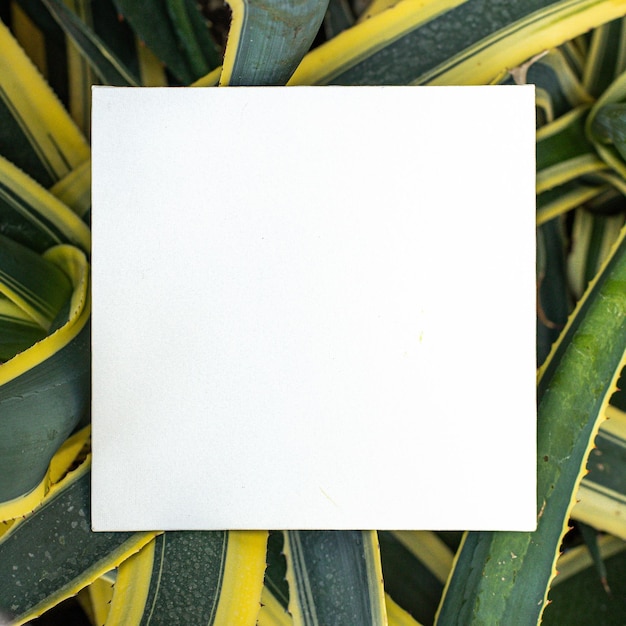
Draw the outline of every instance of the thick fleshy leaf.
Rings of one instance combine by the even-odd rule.
[[[606,164],[598,157],[591,142],[587,138],[585,132],[585,124],[588,107],[583,106],[575,109],[551,123],[541,128],[537,133],[537,193],[542,192],[576,179],[581,176],[607,168]]]
[[[190,532],[167,532],[157,537],[137,554],[123,563],[119,568],[106,626],[131,626],[153,623],[171,624],[175,623],[240,626],[254,626],[259,612],[265,562],[267,533],[263,531],[194,531]]]
[[[511,0],[505,3],[494,0],[455,0],[421,3],[404,0],[339,35],[307,55],[292,78],[290,84],[340,84],[344,85],[385,84],[487,84],[539,53],[554,47],[596,26],[626,14],[626,2],[606,0]]]
[[[89,149],[85,139],[53,93],[4,25],[0,23],[0,153],[27,173],[45,187],[49,187],[89,158]]]
[[[537,211],[537,225],[541,226],[550,221],[586,203],[610,188],[609,184],[591,184],[592,181],[581,182],[581,179],[575,179],[547,190],[539,194],[536,201]]]
[[[285,531],[285,551],[287,563],[287,578],[290,590],[289,610],[296,626],[326,626],[346,624],[358,624],[362,626],[384,625],[386,621],[378,540],[375,531]]]
[[[80,51],[102,81],[106,84],[117,86],[138,86],[139,83],[137,77],[132,75],[131,71],[118,59],[113,51],[97,36],[95,32],[60,0],[41,0],[54,18]]]
[[[310,47],[324,17],[329,0],[228,0],[232,10],[232,21],[227,44],[220,83],[224,85],[236,86],[245,85],[281,85],[286,83]]]
[[[11,358],[16,354],[28,348],[38,341],[45,337],[46,331],[21,309],[7,298],[0,296],[0,363]]]
[[[70,280],[55,264],[47,261],[38,254],[6,237],[0,235],[0,292],[17,305],[44,329],[48,330],[70,296],[72,291]]]
[[[81,467],[54,488],[35,512],[23,520],[18,521],[0,540],[0,611],[4,617],[10,616],[14,624],[20,624],[41,614],[64,599],[72,596],[137,551],[154,537],[154,533],[93,533],[90,528],[90,480],[89,463],[84,463]]]
[[[555,563],[590,449],[623,365],[626,346],[626,231],[623,231],[619,244],[571,318],[559,341],[542,370],[538,386],[538,419],[537,530],[531,533],[491,532],[473,532],[466,535],[439,610],[437,624],[500,623],[537,624],[545,605],[549,585],[556,572]]]
[[[88,322],[90,313],[89,271],[85,256],[78,249],[63,245],[50,249],[43,257],[53,263],[69,277],[73,290],[69,301],[55,322],[54,331],[44,339],[15,356],[0,367],[0,502],[12,501],[13,518],[28,510],[28,503],[23,504],[20,498],[44,482],[51,458],[80,421],[88,418],[90,395],[90,331]]]
[[[52,194],[47,191],[11,163],[0,157],[0,232],[7,237],[37,252],[43,252],[50,247],[63,243],[73,244],[86,252],[90,252],[91,238],[89,229],[80,217]]]

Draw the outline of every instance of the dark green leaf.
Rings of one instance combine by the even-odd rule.
[[[42,0],[53,16],[78,48],[101,79],[107,84],[118,86],[138,86],[138,81],[108,47],[92,30],[59,0]]]
[[[231,4],[233,11],[233,18],[225,55],[221,83],[229,86],[254,85],[281,85],[286,83],[310,47],[321,25],[329,0],[235,0]]]
[[[285,531],[288,578],[290,589],[290,611],[297,623],[307,626],[345,626],[349,625],[376,626],[386,623],[378,553],[374,531]]]
[[[3,617],[10,616],[16,620],[27,616],[31,617],[70,596],[113,567],[127,555],[139,549],[152,535],[144,533],[92,533],[90,526],[90,473],[86,465],[64,481],[63,485],[28,518],[15,524],[0,540],[0,610]]]
[[[189,84],[202,76],[203,72],[199,72],[194,67],[199,61],[195,56],[193,61],[189,57],[190,49],[196,54],[200,49],[204,54],[204,62],[213,70],[217,56],[213,43],[208,34],[207,27],[192,0],[157,0],[148,3],[131,0],[113,0],[120,14],[128,21],[135,32],[157,56],[161,59],[176,78],[183,84]],[[186,30],[182,28],[180,22],[176,25],[172,22],[171,13],[174,3],[178,4],[177,11],[184,11],[191,28],[187,23]],[[184,41],[188,37],[193,37],[193,41]]]
[[[538,419],[537,530],[531,533],[491,532],[468,533],[461,549],[440,610],[438,625],[456,624],[464,626],[471,623],[535,625],[540,618],[549,584],[554,574],[553,567],[574,501],[574,497],[605,403],[613,390],[614,379],[621,370],[626,349],[626,239],[623,232],[620,243],[598,280],[588,292],[543,371],[538,387]]]

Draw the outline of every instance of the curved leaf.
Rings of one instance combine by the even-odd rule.
[[[574,109],[560,118],[540,129],[537,133],[537,194],[575,179],[581,176],[607,168],[606,164],[599,159],[592,144],[587,138],[585,132],[586,115],[588,107],[583,106]]]
[[[20,308],[8,299],[4,297],[0,297],[0,363],[9,359],[19,352],[24,350],[45,337],[46,331]]]
[[[619,119],[615,119],[610,113],[605,120],[605,124],[596,122],[596,118],[603,111],[611,111],[612,105],[622,102],[626,99],[626,71],[614,81],[598,99],[592,108],[587,118],[586,125],[586,131],[588,136],[593,142],[596,150],[603,160],[608,164],[620,175],[622,179],[626,179],[626,164],[616,148],[605,143],[607,139],[614,140],[615,135],[619,136],[620,126]],[[613,136],[606,136],[607,131],[616,134]],[[611,122],[617,122],[616,129]],[[606,123],[610,124],[607,129]]]
[[[552,50],[530,64],[527,70],[525,82],[537,85],[538,102],[546,111],[546,122],[551,122],[567,113],[573,108],[590,104],[594,101],[585,89],[571,59],[565,52],[565,47]],[[512,75],[503,84],[510,84],[514,83]]]
[[[4,25],[0,24],[0,153],[44,186],[49,187],[89,158],[89,149],[85,139],[53,93]]]
[[[52,489],[49,495],[33,514],[15,523],[9,531],[0,538],[0,610],[4,616],[10,615],[15,624],[20,624],[41,614],[64,599],[72,596],[134,553],[153,538],[154,533],[93,533],[90,528],[90,481],[89,462],[84,464],[57,487]]]
[[[71,39],[97,74],[106,84],[120,86],[139,86],[138,80],[122,62],[118,59],[113,51],[74,13],[70,10],[59,0],[41,0],[64,31]]]
[[[590,45],[586,60],[583,79],[585,87],[589,93],[596,97],[602,94],[607,87],[624,71],[623,62],[623,52],[626,41],[625,20],[617,19],[594,30],[590,36]]]
[[[285,84],[311,45],[324,17],[329,0],[228,0],[232,10],[232,21],[225,53],[220,84],[233,86],[248,85],[278,85]]]
[[[69,279],[57,266],[47,261],[38,254],[6,237],[0,235],[0,292],[20,307],[35,321],[44,329],[48,330],[70,296],[72,289]]]
[[[44,258],[56,265],[69,277],[73,287],[73,293],[58,321],[59,328],[47,337],[0,366],[0,502],[11,501],[31,491],[44,480],[51,458],[79,422],[88,415],[90,396],[90,331],[88,322],[90,313],[89,282],[89,270],[84,254],[69,246],[58,246],[45,253]],[[29,503],[23,503],[18,499],[14,504],[14,517],[18,516],[29,510]]]
[[[587,456],[623,364],[626,348],[626,235],[625,229],[612,256],[577,308],[541,373],[538,388],[538,466],[537,481],[538,507],[537,530],[531,533],[489,532],[473,532],[466,535],[440,607],[437,624],[502,623],[537,624],[545,605],[549,584],[555,574],[555,563]]]
[[[38,252],[43,252],[54,245],[65,243],[76,245],[86,252],[90,252],[91,238],[89,228],[70,208],[8,161],[0,157],[0,233]]]
[[[335,84],[350,85],[383,84],[488,84],[506,71],[547,49],[555,47],[595,26],[626,14],[626,2],[609,0],[514,0],[504,3],[493,0],[465,0],[423,4],[405,0],[344,32],[307,55],[289,84]]]

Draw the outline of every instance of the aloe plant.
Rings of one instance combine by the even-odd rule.
[[[373,0],[366,6],[346,0],[231,0],[232,18],[227,25],[210,3],[176,0],[137,3],[126,0],[13,0],[1,17],[0,40],[0,521],[0,614],[8,623],[23,624],[75,596],[92,624],[200,623],[258,625],[497,624],[575,623],[565,607],[578,592],[578,571],[588,569],[603,594],[626,543],[626,394],[616,391],[626,352],[626,22],[625,0],[451,0],[422,2]],[[531,533],[468,532],[464,533],[347,531],[94,533],[90,531],[89,434],[90,203],[89,110],[91,84],[192,85],[198,88],[279,84],[493,84],[528,82],[537,85],[537,244],[538,453],[537,530]],[[613,622],[621,623],[623,606],[610,602]],[[564,536],[573,524],[583,531]],[[590,547],[572,547],[582,537]]]

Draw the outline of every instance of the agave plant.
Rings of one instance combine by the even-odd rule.
[[[232,18],[226,22],[222,7],[190,0],[159,0],[149,4],[124,0],[20,0],[4,4],[0,34],[0,520],[0,614],[9,623],[20,624],[45,614],[53,624],[56,608],[75,596],[92,624],[345,625],[483,624],[600,623],[597,619],[567,612],[580,595],[578,583],[594,563],[600,574],[586,587],[585,606],[604,606],[605,623],[623,623],[626,608],[604,595],[613,571],[624,571],[626,530],[626,396],[616,390],[626,351],[626,50],[626,0],[443,0],[426,2],[374,0],[368,5],[346,0],[231,0]],[[493,84],[526,82],[537,86],[537,231],[538,443],[537,530],[531,533],[489,532],[265,531],[94,533],[90,531],[89,352],[90,286],[89,282],[90,222],[89,106],[91,85],[192,85],[201,89],[236,85]]]

